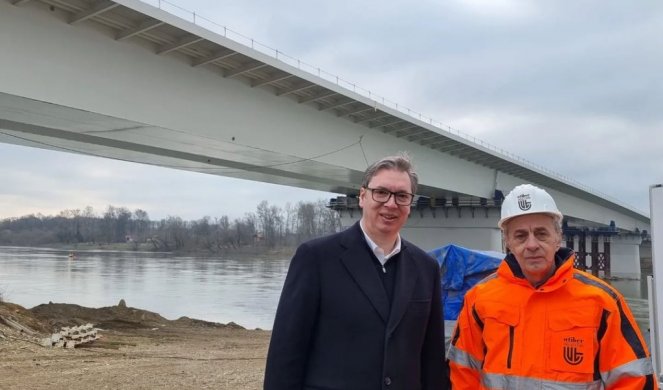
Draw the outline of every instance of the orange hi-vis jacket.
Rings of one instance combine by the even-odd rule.
[[[448,355],[452,388],[458,390],[496,389],[595,390],[657,389],[651,358],[639,329],[622,295],[606,283],[591,275],[573,268],[575,255],[571,249],[563,248],[556,253],[556,271],[544,284],[535,289],[525,278],[515,258],[510,253],[495,272],[467,292],[452,339]]]

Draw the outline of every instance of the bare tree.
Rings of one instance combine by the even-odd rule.
[[[265,244],[270,248],[275,246],[279,241],[279,233],[282,227],[283,219],[281,215],[280,208],[274,205],[270,206],[267,201],[262,201],[257,207],[257,214],[259,225],[263,233]]]
[[[95,241],[95,237],[97,233],[96,228],[98,220],[98,217],[95,215],[94,210],[91,206],[86,206],[82,213],[80,217],[80,232],[82,237],[82,241],[86,242]]]
[[[163,237],[162,241],[166,250],[179,250],[184,249],[189,237],[186,223],[179,217],[170,216],[166,219],[161,221],[160,228]]]
[[[297,234],[300,242],[305,241],[317,236],[318,234],[315,205],[311,202],[299,202],[297,209],[298,227]]]
[[[101,237],[104,242],[109,243],[114,242],[116,229],[117,217],[117,212],[115,206],[109,205],[104,213],[100,228]]]
[[[236,247],[246,246],[255,242],[257,237],[256,231],[257,219],[254,213],[247,213],[244,218],[240,219],[235,219],[233,223],[234,239]]]
[[[141,209],[136,209],[133,213],[132,221],[133,225],[131,232],[134,236],[134,240],[139,241],[144,241],[147,237],[149,233],[150,224],[150,220],[147,212]]]
[[[233,236],[232,231],[229,220],[227,216],[225,216],[216,219],[216,243],[217,249],[221,249],[230,247],[235,248],[236,246],[232,238]]]
[[[205,216],[199,220],[192,223],[192,227],[193,239],[196,247],[201,247],[207,250],[213,250],[216,246],[214,242],[214,237],[212,233],[212,227],[210,224],[210,216]]]
[[[316,213],[318,217],[318,236],[337,232],[341,230],[341,222],[340,215],[337,211],[327,207],[327,203],[323,200],[319,200],[315,203],[316,209]]]

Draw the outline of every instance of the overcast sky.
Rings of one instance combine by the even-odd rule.
[[[396,0],[278,1],[168,0],[231,29],[334,74],[450,126],[555,171],[647,213],[649,209],[648,186],[663,181],[663,3],[659,0],[622,1],[604,0],[513,1],[509,0]],[[53,214],[61,210],[93,206],[98,213],[108,205],[145,209],[153,220],[175,214],[187,219],[221,216],[240,217],[265,199],[282,207],[289,201],[327,199],[331,194],[50,151],[0,144],[0,219],[34,213]]]

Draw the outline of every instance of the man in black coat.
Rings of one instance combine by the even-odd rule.
[[[367,169],[360,191],[359,204],[362,209],[362,220],[345,231],[302,244],[292,259],[278,306],[268,353],[264,385],[264,390],[387,390],[447,390],[449,386],[444,354],[444,340],[438,263],[416,246],[400,238],[399,231],[407,220],[418,180],[406,155],[383,158]]]

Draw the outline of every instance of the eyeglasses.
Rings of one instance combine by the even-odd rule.
[[[371,192],[373,200],[380,203],[387,203],[393,194],[395,203],[398,205],[404,206],[411,205],[415,194],[404,192],[392,192],[385,189],[378,188],[374,188],[364,187]]]

